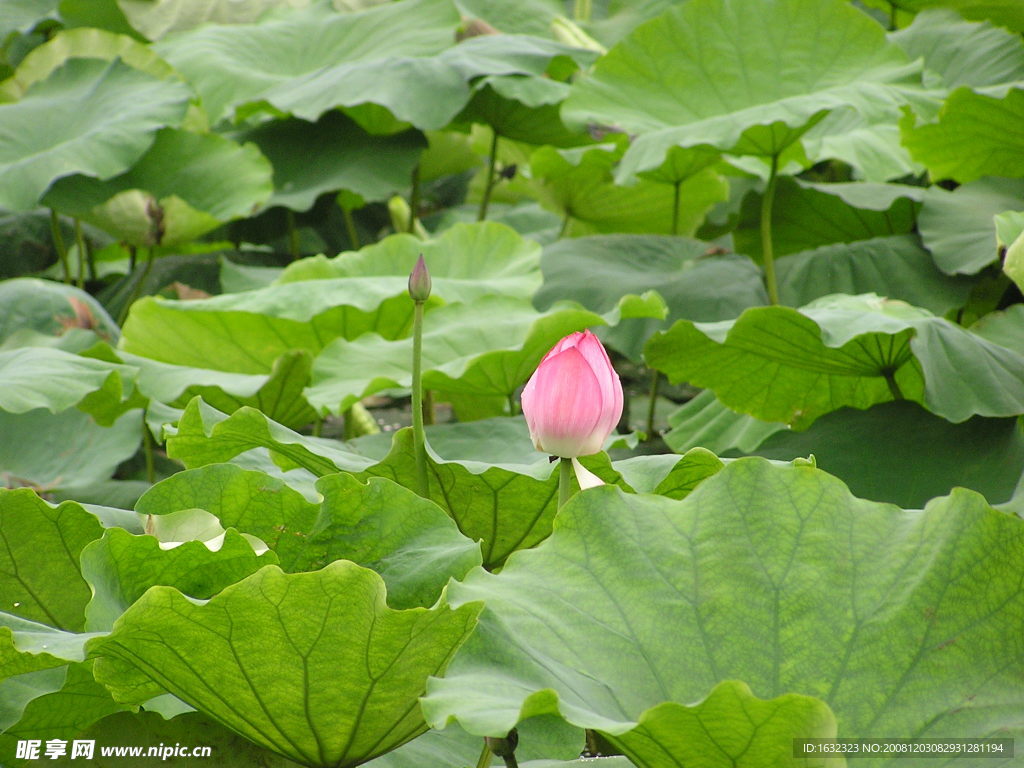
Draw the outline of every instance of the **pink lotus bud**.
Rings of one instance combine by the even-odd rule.
[[[619,379],[602,344],[590,331],[572,333],[562,339],[547,353],[526,385],[521,398],[523,411],[535,446],[538,450],[562,457],[569,458],[597,453],[619,420],[623,406],[623,394]]]
[[[429,298],[431,291],[431,278],[421,253],[409,277],[408,284],[408,290],[412,299],[417,302],[424,302]]]

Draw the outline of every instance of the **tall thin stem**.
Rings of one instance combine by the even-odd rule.
[[[561,239],[567,236],[569,232],[572,220],[571,214],[567,211],[566,211],[563,217],[562,223],[558,235],[558,239]]]
[[[771,159],[770,175],[762,201],[760,226],[762,250],[764,264],[765,284],[770,303],[776,305],[780,304],[774,261],[771,225],[773,204],[777,183],[778,155],[773,155]]]
[[[140,296],[143,290],[144,284],[148,278],[152,268],[154,259],[154,252],[152,247],[146,249],[146,264],[141,274],[135,284],[128,300],[122,308],[118,318],[118,325],[123,326],[132,305]]]
[[[499,135],[495,129],[493,132],[488,163],[486,182],[478,214],[478,221],[484,221],[486,218],[492,192],[495,183],[497,150]]]
[[[572,494],[572,479],[573,475],[572,458],[559,458],[559,491],[558,508],[561,509],[568,500]]]
[[[79,249],[79,253],[84,255],[88,269],[89,279],[96,282],[97,276],[94,257],[85,240],[81,223],[82,220],[75,218],[75,227],[76,243]],[[80,280],[82,279],[80,270]]]
[[[890,369],[883,372],[887,385],[894,400],[899,401],[904,400],[904,396],[898,384],[895,379],[895,371]]]
[[[76,286],[80,289],[84,289],[85,277],[86,247],[80,221],[76,217],[75,222],[75,232],[77,256],[77,271]]]
[[[436,423],[436,415],[433,390],[427,389],[423,393],[423,416],[425,425],[432,425]]]
[[[646,425],[647,433],[647,440],[653,439],[655,432],[654,426],[656,401],[658,396],[661,378],[657,370],[651,369],[651,379],[649,391],[649,400]]]
[[[680,195],[681,180],[676,180],[674,184],[673,204],[671,224],[671,234],[675,236],[679,234],[679,217]]]
[[[360,247],[360,240],[351,209],[342,205],[342,210],[343,220],[350,243],[351,250],[358,250]]]
[[[592,0],[575,0],[573,13],[574,21],[586,23],[590,21],[592,10]]]
[[[295,215],[292,210],[286,208],[286,218],[289,249],[289,254],[292,260],[297,260],[300,255],[300,247],[299,234],[297,229]]]
[[[492,751],[485,740],[484,744],[476,765],[476,768],[488,768],[491,764]]]
[[[415,234],[415,225],[420,205],[421,190],[420,179],[420,167],[417,162],[412,171],[412,183],[410,197],[410,211],[407,231],[411,234]]]
[[[422,332],[424,308],[424,301],[414,301],[412,381],[412,413],[415,449],[415,459],[417,491],[424,498],[428,497],[429,488],[427,475],[423,408],[422,371]]]
[[[66,246],[63,237],[60,227],[59,217],[55,209],[51,209],[50,213],[51,233],[54,246],[63,271],[63,282],[70,285],[71,277]]]
[[[146,480],[152,486],[155,482],[155,469],[154,450],[155,450],[153,437],[147,424],[143,420],[143,438],[146,473]]]

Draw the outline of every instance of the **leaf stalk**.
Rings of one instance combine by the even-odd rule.
[[[559,486],[558,509],[561,509],[572,495],[572,484],[573,470],[571,458],[560,457],[559,460]]]
[[[765,285],[771,306],[780,304],[774,261],[772,234],[772,210],[777,183],[778,155],[772,155],[770,173],[766,189],[762,201],[760,223],[761,242],[764,265],[764,271]]]
[[[413,343],[412,382],[412,414],[414,437],[417,492],[424,498],[428,498],[429,490],[426,462],[425,438],[423,410],[422,367],[422,333],[424,309],[424,301],[414,300]]]
[[[69,264],[67,250],[60,227],[59,217],[56,209],[50,209],[50,219],[52,239],[57,255],[62,267],[63,275],[63,281],[66,285],[71,283],[71,277]]]
[[[496,179],[496,160],[499,135],[495,129],[493,132],[489,155],[486,182],[478,214],[477,221],[484,221],[486,218],[492,192]]]

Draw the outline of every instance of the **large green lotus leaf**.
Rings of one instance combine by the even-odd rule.
[[[55,180],[73,174],[109,178],[125,171],[151,146],[155,132],[163,126],[180,124],[191,92],[184,83],[156,78],[117,61],[109,62],[93,59],[73,59],[64,64],[45,80],[33,85],[21,100],[0,106],[0,205],[17,210],[32,208]]]
[[[948,274],[976,273],[996,260],[999,256],[993,215],[1012,209],[1024,209],[1024,179],[985,178],[963,185],[950,192],[936,186],[927,191],[919,216],[919,230],[924,244],[931,252],[938,267]]]
[[[987,22],[969,22],[956,12],[948,9],[935,8],[923,11],[916,16],[911,25],[892,33],[889,37],[904,49],[911,59],[923,58],[926,78],[935,76],[935,86],[950,89],[966,86],[973,88],[1024,80],[1024,45],[1019,37],[1004,29]]]
[[[408,278],[419,256],[423,255],[432,279],[431,294],[450,302],[471,302],[483,296],[497,295],[529,299],[541,285],[539,265],[540,249],[535,242],[521,236],[508,226],[492,222],[456,224],[433,238],[425,241],[406,233],[392,235],[356,251],[343,252],[331,260],[320,256],[306,258],[289,265],[277,281],[280,285],[301,280],[341,278],[347,279],[385,277],[400,278],[405,292]]]
[[[105,181],[79,175],[60,179],[46,195],[46,204],[72,215],[80,217],[137,246],[175,245],[191,241],[225,221],[253,214],[272,194],[272,167],[254,144],[241,145],[215,134],[202,134],[168,128],[159,131],[153,144],[132,168],[120,175]],[[143,193],[146,204],[134,206],[119,204],[125,193]]]
[[[473,96],[456,120],[486,124],[501,137],[538,145],[571,146],[591,142],[588,134],[568,129],[561,120],[559,106],[571,90],[568,84],[547,77],[513,76],[488,76],[475,83]]]
[[[1010,248],[1018,239],[1024,231],[1024,211],[1004,211],[994,217],[997,243],[1001,247]]]
[[[59,630],[45,624],[25,619],[9,613],[0,612],[0,680],[29,672],[59,667],[85,659],[85,642],[98,635],[94,633],[78,634]]]
[[[1024,356],[986,340],[924,310],[870,295],[825,297],[799,310],[782,307],[750,308],[734,322],[700,324],[680,320],[668,331],[654,335],[645,348],[648,364],[667,373],[670,379],[712,389],[724,405],[764,420],[782,422],[799,429],[807,426],[823,414],[848,406],[862,409],[894,399],[911,399],[950,421],[961,422],[974,415],[1013,416],[1024,412]]]
[[[313,421],[317,415],[302,397],[302,390],[308,384],[312,361],[310,354],[303,349],[283,355],[275,361],[269,375],[235,373],[168,364],[121,351],[117,353],[119,358],[138,369],[137,385],[140,392],[152,400],[184,406],[196,395],[221,412],[230,413],[246,405],[260,410],[271,419],[289,427],[301,427]]]
[[[117,0],[118,5],[131,25],[143,35],[151,40],[158,40],[171,33],[191,29],[206,23],[235,24],[251,24],[268,10],[280,7],[304,7],[310,0],[226,0],[145,0]]]
[[[991,312],[983,317],[971,327],[971,331],[991,341],[1024,354],[1024,304],[1017,303],[1003,311]]]
[[[556,76],[564,78],[576,70],[575,60],[592,61],[594,52],[569,47],[549,40],[516,35],[483,35],[467,39],[433,57],[400,55],[354,61],[327,61],[316,71],[276,85],[262,94],[262,98],[240,110],[242,116],[265,109],[267,103],[275,110],[311,120],[333,107],[343,106],[371,132],[389,133],[407,123],[423,130],[440,130],[455,118],[471,97],[468,81],[484,75],[543,75],[551,71]],[[420,7],[430,4],[436,16],[447,19],[450,6],[437,0],[420,0]],[[401,19],[391,22],[407,29],[415,12],[407,5]],[[395,40],[400,37],[391,29],[388,40],[393,49]]]
[[[274,192],[268,206],[283,206],[298,211],[306,211],[311,208],[319,195],[344,189],[356,193],[367,201],[384,200],[409,188],[412,171],[427,143],[419,131],[408,131],[388,136],[374,136],[338,111],[329,111],[314,123],[292,118],[270,122],[240,134],[237,138],[255,143],[272,164],[274,172]]]
[[[155,586],[126,611],[109,636],[92,642],[91,652],[98,655],[94,673],[122,701],[140,703],[157,687],[165,689],[243,736],[282,755],[310,766],[355,766],[406,742],[428,729],[416,703],[430,675],[441,674],[457,649],[473,631],[481,605],[465,605],[453,611],[444,602],[432,609],[392,610],[386,606],[384,583],[377,574],[347,561],[337,561],[314,573],[285,574],[272,565],[227,588],[204,604],[197,605],[172,588]]]
[[[422,706],[429,722],[439,727],[453,717],[470,733],[502,734],[523,716],[558,712],[574,725],[594,727],[625,741],[659,704],[697,702],[722,681],[743,680],[759,698],[798,694],[822,699],[835,714],[840,737],[867,738],[896,734],[953,738],[1020,735],[1024,692],[1018,683],[1024,661],[1024,638],[1018,630],[1024,617],[1024,521],[990,507],[979,494],[961,489],[917,512],[855,498],[840,481],[810,466],[777,466],[759,458],[732,462],[681,502],[602,487],[575,496],[560,512],[552,537],[535,549],[515,555],[496,576],[479,570],[447,592],[453,605],[484,599],[486,606],[476,633],[441,680],[432,680]]]
[[[701,482],[717,472],[724,466],[722,461],[712,452],[699,446],[688,451],[681,457],[670,454],[654,454],[637,456],[612,462],[612,468],[618,472],[627,487],[641,493],[651,493],[676,499],[684,498]]]
[[[932,255],[921,246],[916,235],[906,234],[879,237],[848,243],[837,243],[790,255],[778,261],[776,269],[781,303],[791,306],[802,306],[818,298],[836,293],[857,294],[872,292],[894,299],[899,299],[941,315],[966,303],[974,282],[967,278],[943,274],[936,265]]]
[[[8,0],[0,10],[0,40],[5,40],[12,33],[18,32],[23,33],[31,31],[39,22],[56,18],[59,0]]]
[[[558,477],[548,462],[525,465],[491,465],[473,461],[447,461],[427,452],[428,497],[445,510],[455,521],[464,536],[480,541],[484,564],[490,568],[500,565],[512,551],[536,545],[550,534],[552,521],[557,510]],[[396,433],[391,452],[379,462],[363,471],[359,477],[384,477],[406,487],[416,487],[415,454],[411,429]]]
[[[92,588],[92,598],[86,608],[86,628],[94,632],[109,632],[117,618],[150,587],[156,585],[172,586],[196,599],[208,599],[226,587],[257,571],[260,567],[277,562],[277,557],[269,552],[258,556],[249,542],[236,532],[228,531],[217,550],[211,550],[204,542],[188,541],[167,549],[151,535],[133,535],[119,528],[105,530],[103,536],[86,547],[81,556],[82,575]]]
[[[545,247],[541,261],[545,282],[534,298],[535,305],[543,311],[562,298],[574,300],[596,312],[605,312],[613,308],[623,295],[656,290],[666,302],[668,322],[682,318],[711,322],[735,317],[746,308],[765,304],[767,300],[760,272],[750,260],[737,255],[719,255],[711,244],[687,238],[651,235],[616,235],[612,234],[562,240]]]
[[[56,739],[63,740],[70,755],[72,743],[84,729],[101,719],[126,708],[112,699],[108,691],[92,677],[92,662],[74,663],[65,669],[48,671],[53,676],[47,681],[45,672],[36,674],[40,679],[32,681],[37,695],[17,709],[13,723],[0,723],[0,753],[14,757],[19,740],[39,740],[41,755],[45,754],[46,741]],[[20,768],[33,765],[35,760],[18,760],[9,764]],[[101,753],[98,747],[94,754]]]
[[[993,88],[990,93],[981,93],[962,86],[952,92],[941,108],[936,122],[916,124],[916,118],[909,112],[900,123],[903,142],[915,160],[925,166],[934,180],[949,179],[965,183],[987,176],[1017,177],[1024,175],[1024,152],[1020,136],[1024,119],[1024,88]]]
[[[563,307],[540,314],[525,300],[493,296],[468,304],[450,304],[431,311],[426,318],[422,344],[422,380],[424,388],[453,393],[510,397],[518,386],[526,381],[543,355],[564,335],[606,322],[601,316],[581,308]],[[370,332],[354,340],[329,343],[314,363],[312,382],[305,394],[308,401],[321,412],[342,412],[362,398],[386,389],[412,386],[412,338],[390,341]]]
[[[758,768],[763,765],[795,765],[793,743],[796,738],[835,738],[837,727],[835,716],[821,699],[792,693],[765,700],[755,697],[746,683],[735,681],[719,683],[699,705],[687,706],[673,702],[665,702],[644,712],[637,727],[628,733],[610,739],[635,765],[652,768],[663,765],[702,765],[711,768]],[[839,768],[846,765],[843,757],[813,757],[798,764]]]
[[[663,435],[664,442],[674,451],[682,454],[699,446],[721,456],[736,448],[743,453],[751,453],[771,435],[778,431],[787,429],[786,425],[775,422],[766,422],[732,410],[722,404],[711,390],[705,390],[669,415],[670,430]]]
[[[53,414],[42,408],[20,414],[0,413],[0,484],[11,486],[29,486],[44,492],[75,497],[74,491],[111,477],[119,465],[135,455],[142,439],[141,411],[128,412],[108,426],[101,426],[89,415],[75,408]]]
[[[109,61],[120,59],[123,63],[159,78],[178,78],[173,69],[147,46],[131,37],[100,29],[88,27],[60,31],[42,45],[35,48],[21,61],[14,75],[0,85],[0,101],[15,101],[21,98],[31,85],[47,77],[70,58],[89,58]]]
[[[912,232],[922,191],[918,188],[895,185],[858,183],[809,185],[784,177],[778,182],[772,215],[773,251],[776,257],[835,243],[846,243]],[[735,249],[760,261],[762,257],[760,223],[761,195],[749,194],[744,198],[738,225],[732,235]]]
[[[110,363],[69,353],[53,347],[32,346],[0,351],[0,409],[11,413],[18,414],[41,408],[57,413],[77,405],[103,423],[110,424],[130,406],[127,402],[133,393],[136,370],[129,366]]]
[[[424,429],[430,448],[435,455],[449,461],[472,461],[487,464],[522,465],[537,463],[542,456],[533,445],[525,418],[520,415],[494,417],[472,421],[458,421],[428,425]],[[349,446],[368,457],[380,462],[390,451],[395,433],[381,432],[375,434],[362,436],[348,442]],[[621,437],[613,433],[605,443],[605,450],[610,450]]]
[[[57,667],[26,673],[0,681],[0,728],[5,731],[0,735],[0,739],[4,738],[7,729],[22,717],[26,708],[32,704],[33,700],[59,690],[66,677],[66,668]],[[14,754],[13,749],[7,754]]]
[[[778,155],[800,139],[802,133],[831,109],[850,106],[872,112],[900,102],[899,89],[913,71],[901,49],[886,41],[883,29],[863,13],[839,0],[780,0],[740,5],[730,0],[696,0],[639,26],[598,61],[590,77],[578,82],[562,110],[568,124],[605,123],[640,135],[627,152],[619,178],[660,166],[671,147],[713,147],[736,154]],[[822,49],[836,55],[821,56]]]
[[[199,745],[210,748],[218,766],[225,768],[297,768],[297,763],[263,749],[198,712],[185,712],[168,720],[152,710],[135,712],[119,712],[105,717],[76,736],[80,739],[92,740],[101,745],[114,744],[141,748],[144,755],[149,747],[161,744]],[[125,764],[125,756],[105,757],[96,750],[91,768],[117,768]],[[166,764],[175,768],[182,764],[171,757]],[[188,758],[182,758],[183,763],[191,762]]]
[[[884,182],[922,173],[924,169],[913,162],[908,151],[902,145],[894,114],[875,114],[867,115],[856,109],[835,109],[807,131],[801,141],[809,162],[840,160],[855,169],[855,177],[869,183]]]
[[[542,147],[531,154],[530,167],[533,181],[531,188],[542,205],[571,220],[570,231],[575,235],[609,232],[621,232],[692,235],[712,205],[726,199],[728,194],[727,182],[713,169],[706,167],[680,182],[678,217],[673,234],[673,206],[676,200],[673,185],[644,179],[629,187],[616,184],[613,178],[615,166],[622,154],[622,145],[602,144],[575,150],[558,150],[553,147]]]
[[[437,456],[456,461],[466,459],[492,464],[529,464],[535,462],[540,456],[533,445],[525,419],[520,415],[496,417],[474,421],[441,423],[425,426],[425,433],[431,449]],[[362,453],[378,461],[384,458],[390,451],[395,433],[381,432],[356,438],[349,443]]]
[[[271,420],[262,412],[250,407],[242,407],[229,416],[209,406],[197,397],[188,404],[175,427],[164,427],[168,456],[180,461],[190,469],[216,463],[226,462],[239,455],[256,448],[268,449],[276,462],[285,469],[302,468],[319,477],[341,471],[358,472],[373,464],[373,460],[352,451],[336,441],[301,435]]]
[[[481,564],[480,544],[463,535],[449,516],[437,505],[421,498],[418,494],[382,478],[371,478],[365,483],[348,474],[337,474],[322,478],[316,485],[323,498],[319,516],[309,538],[307,558],[311,561],[309,567],[318,567],[340,558],[349,559],[371,568],[382,576],[388,589],[388,604],[398,608],[434,605],[449,579],[464,577],[469,570]]]
[[[419,127],[443,127],[469,96],[465,81],[455,70],[439,61],[436,55],[452,45],[459,16],[450,0],[417,0],[399,5],[390,4],[356,13],[338,13],[326,2],[316,2],[306,8],[266,16],[257,23],[240,25],[206,25],[171,37],[154,45],[155,49],[194,85],[212,122],[231,117],[240,105],[262,102],[311,121],[333,107],[371,102],[388,108],[398,119],[411,121]],[[398,85],[404,81],[405,89],[399,94]]]
[[[432,273],[432,298],[428,308],[441,301],[470,301],[492,294],[528,297],[540,286],[539,247],[503,225],[490,223],[455,226],[433,241],[423,242],[409,235],[395,235],[357,252],[344,253],[335,259],[314,257],[294,263],[281,277],[279,283],[265,288],[197,300],[175,301],[146,298],[134,304],[124,328],[123,349],[166,363],[244,373],[268,373],[277,358],[294,350],[306,350],[315,355],[334,337],[354,338],[370,330],[386,338],[399,338],[410,330],[413,308],[407,292],[408,276],[419,254],[424,253]]]
[[[1019,236],[1011,243],[1006,252],[1003,267],[1005,274],[1017,285],[1018,289],[1024,292],[1024,230]]]
[[[269,374],[276,360],[299,349],[316,356],[326,341],[340,336],[354,337],[371,330],[388,337],[402,336],[411,325],[413,306],[407,295],[407,279],[381,277],[295,282],[256,290],[201,299],[180,301],[146,297],[134,303],[124,327],[121,347],[128,352],[175,365],[251,374]]]
[[[895,503],[908,508],[921,508],[932,498],[946,494],[958,486],[976,490],[994,504],[1009,500],[1024,470],[1024,435],[1016,419],[994,419],[977,416],[959,424],[952,424],[911,402],[879,403],[866,411],[844,409],[825,415],[803,432],[785,431],[772,435],[748,452],[774,459],[790,459],[814,454],[818,467],[842,479],[860,497]]]
[[[17,330],[29,329],[53,336],[59,336],[74,328],[85,328],[95,331],[98,336],[112,342],[116,341],[120,333],[118,326],[99,302],[86,292],[73,286],[35,278],[21,277],[0,282],[0,304],[5,308],[0,317],[0,342],[8,340]]]
[[[0,591],[4,596],[3,610],[21,617],[71,631],[80,631],[84,625],[84,608],[89,599],[89,588],[80,573],[79,556],[83,548],[102,533],[99,520],[76,503],[68,501],[56,507],[50,505],[29,489],[0,489],[0,537],[4,545],[0,552]]]
[[[557,511],[558,477],[551,464],[542,458],[527,464],[497,464],[466,456],[451,455],[442,458],[427,450],[428,496],[454,519],[465,536],[481,542],[485,567],[499,567],[512,552],[534,546],[548,536]],[[695,451],[682,457],[670,455],[642,457],[611,463],[602,455],[584,459],[585,466],[609,482],[615,482],[626,490],[651,491],[679,499],[721,468],[721,462],[707,451]],[[358,476],[365,477],[382,476],[407,487],[416,487],[415,454],[411,429],[395,433],[390,453]]]
[[[585,746],[585,735],[583,730],[571,726],[562,719],[548,715],[522,721],[517,727],[518,743],[515,753],[519,765],[525,768],[567,768],[572,765],[581,768],[588,764],[593,768],[632,768],[629,762],[614,762],[609,758],[596,763],[592,759],[583,764],[569,758],[578,758]],[[477,764],[483,743],[480,737],[469,734],[456,725],[449,725],[442,731],[432,730],[400,748],[369,763],[370,768],[419,768],[423,766],[472,766]],[[506,762],[493,754],[488,766],[503,766]]]
[[[901,0],[899,8],[913,12],[939,7],[951,8],[965,18],[973,20],[989,21],[1017,32],[1024,32],[1024,11],[1016,0]]]
[[[179,473],[152,487],[137,503],[139,513],[165,515],[181,510],[202,509],[216,516],[222,525],[259,537],[278,555],[282,569],[290,572],[317,569],[336,559],[347,559],[379,572],[387,583],[389,604],[395,607],[432,606],[449,577],[461,578],[471,568],[481,563],[478,545],[460,534],[452,521],[438,506],[397,485],[376,477],[365,484],[349,474],[333,474],[321,478],[316,485],[322,501],[315,505],[283,483],[261,472],[247,471],[231,464],[218,464]],[[171,584],[193,595],[181,585]]]
[[[67,28],[78,28],[82,27],[103,29],[119,34],[128,35],[141,41],[146,42],[128,23],[116,0],[61,0],[59,8],[61,20]]]

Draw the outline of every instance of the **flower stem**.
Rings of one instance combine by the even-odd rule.
[[[476,765],[476,768],[488,768],[491,764],[492,752],[487,742],[485,741]]]
[[[487,175],[486,182],[481,202],[477,220],[483,222],[486,218],[492,192],[495,182],[496,160],[497,150],[499,135],[496,130],[493,133],[488,161]]]
[[[774,263],[772,235],[771,228],[772,210],[777,182],[778,156],[772,155],[770,173],[766,189],[762,201],[760,226],[763,261],[764,261],[765,284],[771,305],[776,305],[780,304]]]
[[[424,308],[424,301],[414,301],[413,342],[412,383],[412,413],[414,436],[415,459],[417,491],[422,497],[427,498],[429,491],[426,462],[425,438],[423,412],[422,367],[422,332]]]
[[[82,229],[81,220],[75,218],[75,225],[76,244],[79,252],[79,288],[84,288],[84,280],[82,264],[83,258],[88,265],[89,279],[93,281],[97,280],[94,257],[91,251],[87,246]]]
[[[680,195],[681,179],[674,182],[673,204],[671,226],[671,233],[674,237],[679,234],[679,213]]]
[[[420,167],[417,162],[412,171],[410,199],[410,211],[407,231],[411,234],[415,234],[415,225],[420,205],[421,190],[420,189]]]
[[[288,234],[289,254],[293,261],[298,259],[300,255],[299,235],[297,230],[294,212],[290,209],[286,209],[286,217]]]
[[[651,369],[651,380],[649,392],[649,400],[646,425],[647,429],[647,440],[652,440],[655,435],[655,429],[654,425],[655,419],[655,410],[660,384],[660,375],[657,370]]]
[[[436,414],[435,410],[433,390],[426,389],[423,393],[423,416],[425,425],[433,425],[436,421]]]
[[[563,457],[559,459],[559,491],[558,508],[561,509],[568,500],[572,494],[572,486],[573,470],[571,458],[565,458]]]
[[[149,485],[155,484],[154,439],[147,424],[143,420],[143,442],[146,472],[146,480]]]
[[[71,278],[66,247],[60,227],[59,217],[56,210],[50,209],[50,215],[51,231],[53,243],[63,270],[63,283],[70,284]]]
[[[575,0],[573,13],[574,21],[586,23],[590,21],[592,9],[592,0]]]
[[[561,239],[567,236],[569,232],[572,220],[571,214],[567,211],[566,211],[563,217],[562,223],[558,235],[558,239]]]
[[[350,243],[350,250],[359,250],[360,246],[360,241],[351,209],[345,206],[341,206],[344,224]]]
[[[146,249],[146,262],[144,267],[136,282],[126,303],[122,308],[118,318],[118,325],[123,326],[131,307],[139,298],[142,293],[145,282],[148,278],[153,265],[154,257],[153,248],[151,247]]]
[[[903,400],[904,396],[895,379],[895,371],[890,369],[883,372],[887,385],[894,400],[899,401]]]

